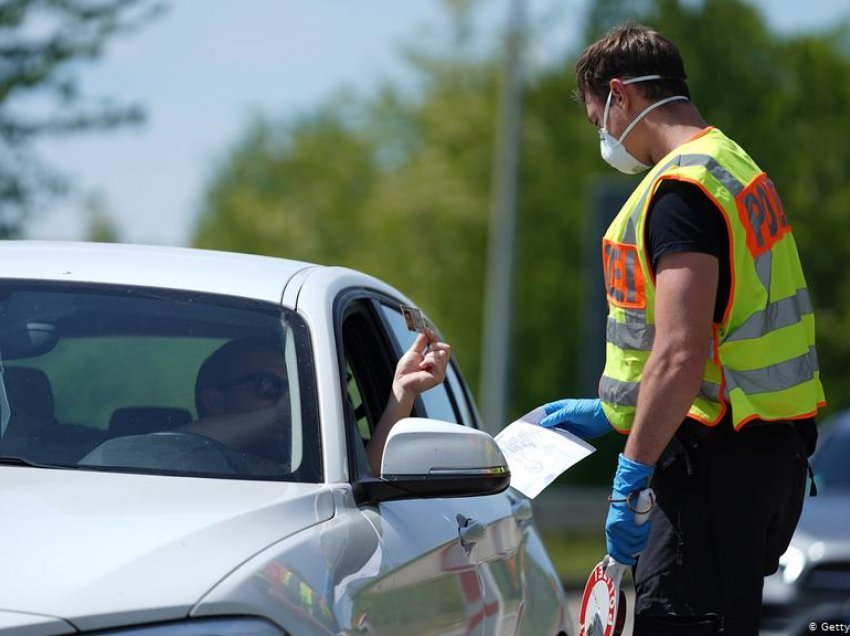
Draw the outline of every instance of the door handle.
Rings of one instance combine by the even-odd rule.
[[[459,538],[462,546],[468,550],[478,542],[485,537],[485,526],[480,522],[473,519],[467,518],[460,514],[456,517],[458,525]]]
[[[519,522],[525,521],[533,517],[533,512],[530,500],[526,499],[522,499],[512,503],[511,509],[513,517]]]

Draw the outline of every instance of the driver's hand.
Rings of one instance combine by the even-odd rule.
[[[444,381],[451,352],[451,345],[439,341],[437,336],[432,330],[428,329],[425,333],[419,333],[412,345],[399,360],[396,367],[393,384],[397,395],[401,392],[415,397],[421,393],[438,385]]]

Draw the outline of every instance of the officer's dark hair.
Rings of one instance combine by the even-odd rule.
[[[648,99],[657,99],[675,95],[683,95],[690,97],[683,60],[678,49],[672,41],[649,27],[631,21],[610,30],[605,36],[585,49],[575,64],[577,84],[575,98],[584,105],[588,93],[603,101],[607,98],[610,80],[615,78],[624,79],[648,75],[660,75],[661,79],[636,83],[635,87]]]

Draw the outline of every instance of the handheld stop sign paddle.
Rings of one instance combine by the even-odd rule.
[[[625,596],[620,587],[622,578],[627,566],[616,561],[607,554],[591,573],[584,589],[579,616],[579,636],[616,636],[621,633],[625,622],[626,610]],[[652,489],[648,488],[641,491],[637,500],[635,517],[638,525],[645,523],[656,500]]]

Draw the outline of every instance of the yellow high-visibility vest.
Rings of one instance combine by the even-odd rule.
[[[813,416],[825,402],[815,346],[815,324],[812,306],[790,225],[772,181],[736,143],[716,129],[708,128],[670,153],[653,167],[622,208],[603,238],[603,261],[608,305],[606,363],[598,390],[605,414],[615,429],[626,434],[633,424],[642,373],[654,342],[655,287],[645,243],[645,227],[650,201],[664,179],[673,179],[698,185],[723,214],[729,237],[731,284],[729,300],[721,322],[706,337],[707,360],[700,389],[687,414],[706,425],[717,425],[730,405],[733,424],[737,431],[750,420],[788,420]]]

